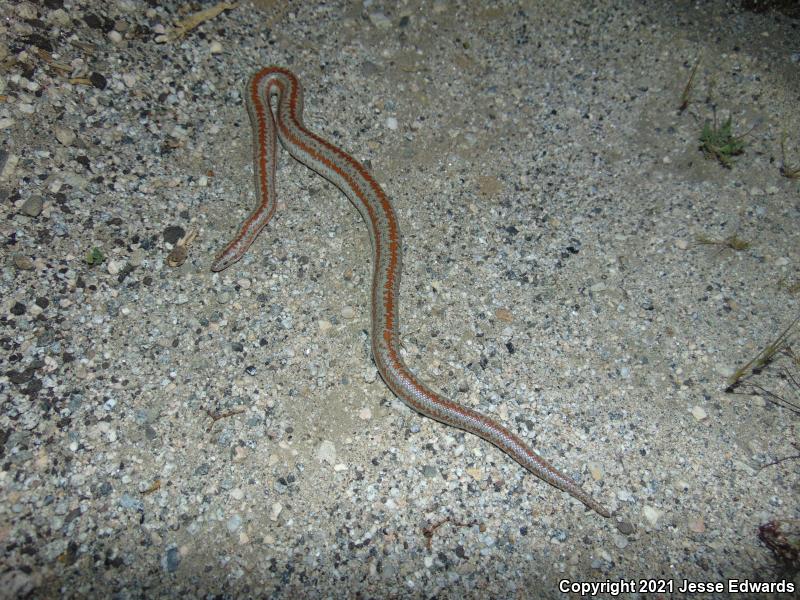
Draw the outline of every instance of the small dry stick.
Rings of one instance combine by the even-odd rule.
[[[446,523],[451,522],[455,525],[461,527],[470,527],[478,523],[474,521],[468,523],[464,523],[454,520],[450,517],[445,517],[445,518],[424,528],[423,534],[426,539],[427,548],[430,550],[433,536],[437,529]]]
[[[214,18],[226,10],[233,9],[237,7],[236,3],[221,2],[209,8],[198,12],[178,22],[173,30],[168,33],[163,41],[171,41],[179,38],[183,36],[189,31],[206,21]]]
[[[161,485],[161,481],[160,479],[156,479],[153,484],[146,489],[141,492],[142,495],[147,495],[152,493],[160,489]]]
[[[683,92],[681,96],[681,103],[678,109],[679,113],[682,113],[688,106],[694,78],[701,59],[700,60],[699,56],[692,70],[689,79],[684,88]]]
[[[188,256],[188,249],[191,244],[197,237],[197,231],[191,230],[178,240],[166,260],[168,266],[173,267],[181,266],[186,260]]]
[[[699,235],[695,238],[698,244],[707,245],[714,245],[726,247],[736,251],[742,251],[748,249],[750,246],[750,242],[738,237],[735,233],[723,239],[711,238],[704,235]]]
[[[755,357],[742,367],[738,368],[728,380],[728,391],[732,390],[747,373],[761,369],[773,359],[775,355],[786,347],[786,343],[794,326],[800,321],[800,316],[798,316],[787,326],[779,336]]]
[[[787,165],[785,154],[785,141],[787,137],[786,131],[784,132],[781,138],[781,147],[782,163],[780,169],[780,173],[785,177],[789,179],[800,179],[800,163],[792,166]]]
[[[766,464],[761,467],[761,471],[762,470],[768,467],[776,465],[788,460],[791,460],[800,458],[800,454],[796,454],[778,459]],[[791,442],[791,444],[795,449],[800,450],[800,446],[795,442]]]
[[[44,50],[39,48],[34,49],[36,55],[43,61],[55,69],[63,72],[68,73],[72,71],[73,67],[68,64],[59,62],[54,59],[50,53]]]
[[[210,431],[214,423],[222,419],[231,417],[245,412],[245,408],[236,408],[228,411],[222,412],[214,412],[210,410],[206,409],[206,413],[212,420],[212,422],[207,429],[207,431]]]

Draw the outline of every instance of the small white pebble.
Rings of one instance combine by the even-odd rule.
[[[688,522],[688,526],[689,530],[695,533],[705,533],[706,527],[703,518],[695,518],[697,519],[692,519]]]
[[[67,146],[71,146],[76,138],[75,133],[71,130],[67,128],[58,126],[60,127],[56,127],[54,133],[56,138],[62,145]]]
[[[280,503],[277,502],[272,504],[269,518],[273,521],[277,521],[278,517],[280,514],[283,508]]]
[[[691,413],[697,421],[701,421],[707,418],[707,414],[705,410],[700,406],[696,406],[692,408]]]
[[[613,542],[617,548],[622,549],[626,548],[629,544],[628,540],[624,535],[616,534],[612,536]]]
[[[634,498],[633,494],[629,490],[621,489],[617,491],[616,495],[619,500],[623,502],[633,502]]]
[[[600,481],[603,477],[604,472],[601,466],[597,463],[592,462],[588,464],[589,471],[591,476],[594,481]]]
[[[241,516],[234,514],[227,520],[226,527],[230,533],[234,533],[239,530],[242,524],[242,520]]]
[[[110,39],[113,43],[117,44],[121,42],[122,42],[122,35],[117,31],[113,30],[108,33],[109,40]]]
[[[116,275],[121,271],[124,266],[124,261],[110,260],[107,264],[107,272],[112,275]]]
[[[380,12],[376,11],[369,14],[368,17],[370,21],[376,28],[381,29],[387,29],[391,27],[391,20],[384,14]]]
[[[374,383],[377,378],[377,369],[373,368],[368,368],[364,374],[364,378],[365,382],[370,383]]]
[[[481,481],[484,477],[484,473],[482,469],[475,467],[467,468],[465,470],[471,477],[477,481]]]
[[[350,319],[354,318],[355,314],[355,312],[353,308],[349,306],[346,306],[342,308],[341,313],[342,317],[347,318],[345,319]]]
[[[213,41],[210,45],[209,49],[212,54],[218,54],[222,52],[223,50],[222,44],[218,41]]]
[[[722,364],[716,364],[715,367],[716,372],[722,376],[727,378],[732,376],[734,374],[735,370],[728,365]]]
[[[651,526],[655,526],[663,514],[663,512],[653,507],[649,506],[645,506],[643,510],[643,514],[645,518]]]
[[[386,120],[386,126],[391,130],[397,130],[398,126],[398,122],[396,118],[392,117],[388,117]]]
[[[18,17],[25,20],[30,20],[34,19],[38,17],[37,11],[34,5],[29,2],[22,2],[16,6],[15,11]]]
[[[359,412],[359,418],[363,420],[370,420],[372,417],[372,413],[370,408],[368,407],[363,407]]]
[[[317,448],[316,457],[318,461],[327,463],[333,465],[336,460],[336,448],[332,441],[327,440],[323,440]]]
[[[689,244],[688,243],[685,239],[679,239],[675,241],[675,246],[678,248],[682,250],[686,250],[687,249]]]

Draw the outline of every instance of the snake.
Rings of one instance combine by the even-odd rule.
[[[573,480],[540,456],[517,435],[482,413],[449,399],[427,387],[404,362],[400,352],[399,304],[402,256],[400,227],[396,210],[379,184],[362,163],[336,145],[307,129],[303,122],[303,89],[297,77],[291,70],[277,66],[267,66],[251,75],[244,92],[252,129],[255,186],[259,205],[244,219],[237,233],[216,256],[210,269],[215,272],[223,271],[241,259],[276,211],[276,186],[277,138],[291,156],[341,190],[362,216],[367,226],[372,248],[371,321],[371,351],[377,369],[389,389],[411,408],[425,416],[476,435],[494,445],[534,475],[575,498],[603,517],[610,517],[611,513]],[[273,108],[273,96],[278,97]]]

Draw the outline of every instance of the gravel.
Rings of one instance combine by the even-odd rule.
[[[0,193],[2,248],[0,323],[0,596],[41,598],[272,597],[564,597],[558,583],[635,580],[799,582],[758,534],[760,525],[797,520],[796,412],[768,397],[725,393],[726,379],[798,315],[800,182],[780,175],[782,133],[788,165],[800,163],[798,21],[778,11],[750,12],[730,2],[398,3],[356,2],[239,4],[176,36],[173,25],[211,4],[77,1],[0,2]],[[305,85],[305,124],[362,160],[383,184],[400,216],[405,255],[401,305],[404,358],[437,391],[501,420],[615,512],[607,521],[529,474],[484,441],[417,415],[396,400],[375,372],[368,347],[370,242],[358,215],[339,191],[280,152],[277,214],[242,261],[217,275],[208,266],[253,204],[250,131],[241,90],[250,73],[266,63],[289,66]],[[747,137],[745,151],[727,167],[702,156],[698,134],[715,113]],[[766,387],[780,385],[782,363],[763,375]],[[681,94],[699,60],[684,111]]]

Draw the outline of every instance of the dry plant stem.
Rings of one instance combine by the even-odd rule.
[[[733,375],[729,378],[728,385],[728,390],[736,385],[747,372],[755,368],[763,367],[778,351],[782,350],[791,331],[800,320],[800,315],[789,324],[773,342],[769,344],[757,355],[742,367],[736,370]]]
[[[693,82],[701,59],[698,58],[692,70],[689,78],[684,88],[683,92],[681,96],[681,103],[679,107],[679,112],[683,112],[688,106],[691,92],[693,86]]]

